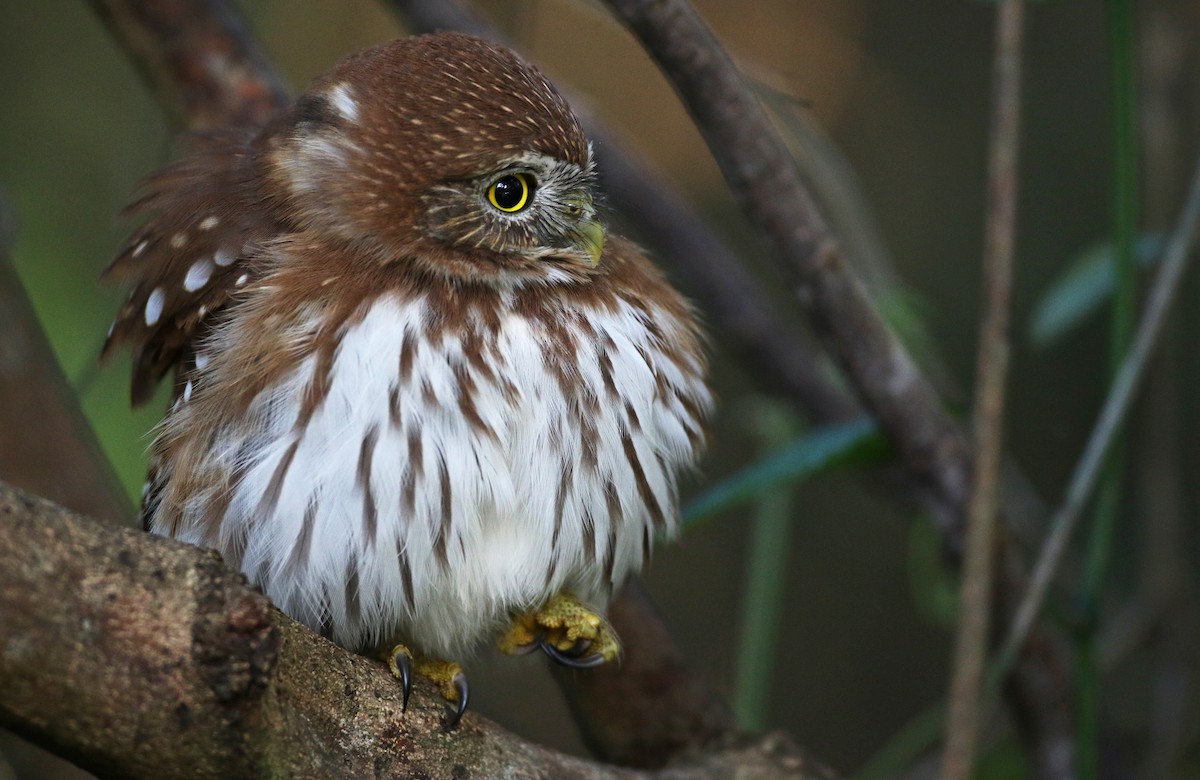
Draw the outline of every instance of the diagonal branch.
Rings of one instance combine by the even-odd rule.
[[[681,0],[608,0],[608,4],[637,36],[680,95],[743,209],[768,245],[818,335],[845,372],[863,402],[895,446],[911,477],[923,492],[943,528],[961,529],[969,482],[968,458],[964,438],[943,407],[935,391],[875,310],[862,283],[846,264],[841,247],[801,182],[785,146],[760,104],[744,83],[736,66],[691,6]]]
[[[450,734],[440,728],[442,702],[431,684],[419,679],[407,714],[402,712],[400,687],[383,666],[339,648],[282,614],[210,551],[84,518],[0,484],[0,616],[5,650],[0,656],[0,723],[102,776],[153,778],[176,776],[184,766],[189,777],[403,778],[534,777],[706,779],[732,776],[735,771],[765,778],[816,778],[805,757],[778,735],[722,745],[661,772],[635,772],[568,756],[526,742],[473,713]]]
[[[115,522],[130,515],[128,504],[94,434],[81,410],[48,342],[5,247],[0,247],[0,374],[0,477],[26,489],[45,494],[75,509]],[[0,223],[7,217],[0,202]],[[64,473],[72,475],[69,481],[60,479]]]
[[[234,125],[244,126],[264,123],[290,102],[289,92],[249,34],[240,16],[226,2],[155,2],[147,0],[88,0],[113,33],[177,127],[199,130]]]

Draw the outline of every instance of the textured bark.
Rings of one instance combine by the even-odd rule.
[[[381,663],[348,653],[283,615],[210,551],[81,517],[0,484],[0,724],[104,777],[155,778],[178,775],[184,766],[188,777],[401,778],[543,777],[570,778],[672,777],[676,778],[743,777],[801,778],[822,776],[779,734],[753,740],[724,734],[705,752],[691,752],[660,772],[638,772],[567,756],[523,741],[484,718],[471,713],[449,734],[441,726],[444,706],[432,686],[418,678],[408,713],[401,713],[400,687]]]

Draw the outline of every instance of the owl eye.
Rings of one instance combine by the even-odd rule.
[[[529,175],[522,173],[506,174],[490,185],[487,191],[487,197],[492,206],[506,213],[515,213],[525,208],[529,203],[533,190],[533,180]]]

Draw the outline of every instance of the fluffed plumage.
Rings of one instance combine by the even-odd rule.
[[[509,51],[457,33],[401,39],[348,57],[314,83],[290,110],[265,127],[197,139],[188,156],[149,179],[132,212],[145,218],[106,273],[132,287],[104,351],[128,344],[134,352],[133,398],[142,402],[171,367],[177,367],[174,401],[155,438],[143,517],[148,530],[217,549],[288,613],[353,650],[402,641],[431,656],[458,657],[499,634],[513,617],[566,590],[599,609],[617,585],[645,563],[654,536],[676,530],[676,474],[694,463],[702,448],[711,401],[698,331],[691,310],[632,243],[604,232],[596,214],[592,152],[570,108],[538,72]]]

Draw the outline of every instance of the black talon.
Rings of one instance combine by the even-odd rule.
[[[453,684],[458,695],[457,708],[452,718],[447,721],[445,727],[447,731],[451,730],[456,727],[467,709],[469,700],[469,686],[465,675],[459,673],[454,677]]]
[[[411,661],[408,655],[401,653],[397,653],[395,659],[397,667],[400,673],[400,680],[402,688],[402,712],[406,712],[411,692],[412,686]]]
[[[604,657],[599,654],[580,658],[566,653],[560,650],[549,643],[543,642],[540,647],[547,655],[562,665],[578,669],[585,669],[597,667],[605,663]]]

